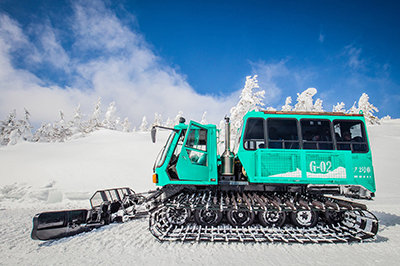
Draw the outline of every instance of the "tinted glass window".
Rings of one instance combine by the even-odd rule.
[[[157,167],[159,167],[163,165],[165,159],[170,146],[174,138],[176,133],[174,132],[172,132],[167,141],[165,145],[162,150],[161,157],[160,155],[159,159],[157,163]]]
[[[334,127],[337,149],[340,150],[350,150],[353,152],[367,152],[368,150],[367,140],[365,134],[364,125],[362,121],[335,120],[334,121]]]
[[[179,137],[178,142],[175,148],[173,156],[173,159],[177,159],[182,149],[182,148],[186,133],[186,130],[182,130],[182,131]],[[172,161],[169,163],[174,163],[174,160],[170,160]]]
[[[188,134],[185,146],[187,148],[186,151],[190,160],[192,164],[206,166],[207,164],[207,129],[205,129],[195,125],[192,125],[189,130],[190,130]]]
[[[205,151],[207,151],[207,130],[194,125],[192,125],[189,132],[185,146],[189,148]]]
[[[332,134],[329,120],[307,119],[301,119],[301,125],[302,139],[303,149],[333,150],[333,145]]]
[[[265,148],[265,140],[264,127],[265,121],[264,119],[256,118],[251,118],[247,120],[244,138],[244,148],[247,149],[251,150],[255,150],[259,148]]]
[[[267,132],[268,148],[285,149],[299,149],[299,144],[297,124],[297,120],[293,119],[267,119]]]

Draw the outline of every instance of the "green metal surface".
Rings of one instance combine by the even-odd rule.
[[[245,171],[249,183],[277,184],[360,185],[372,192],[376,192],[371,152],[368,141],[364,117],[360,115],[341,115],[333,113],[304,113],[250,112],[243,118],[243,124],[238,133],[238,140],[234,151]],[[155,170],[158,176],[158,181],[157,185],[162,186],[170,184],[207,185],[217,185],[219,176],[218,169],[220,162],[217,152],[217,130],[215,125],[204,125],[191,121],[188,125],[180,124],[174,128],[178,131],[172,133]],[[274,142],[268,139],[267,134],[254,134],[258,140],[245,144],[244,136],[248,119],[259,118],[261,123],[265,121],[272,121],[277,125],[284,124],[284,120],[291,120],[289,125],[297,125],[297,132],[292,131],[292,138],[286,140],[280,139]],[[329,125],[331,134],[335,140],[319,143],[305,140],[307,133],[300,131],[307,127],[312,128],[314,122],[320,123],[321,127]],[[362,143],[345,142],[341,144],[334,136],[338,133],[343,134],[341,127],[356,124],[365,139]],[[177,176],[168,175],[168,168],[171,167],[170,160],[177,156],[177,162],[175,166]],[[356,147],[361,147],[363,151],[355,151]],[[330,148],[318,149],[327,144]],[[319,148],[314,148],[306,145],[315,145]]]
[[[172,139],[165,147],[165,159],[158,166],[155,171],[158,176],[158,186],[162,186],[170,184],[212,185],[218,184],[217,151],[217,146],[216,125],[204,125],[191,121],[188,126],[180,124],[174,128],[180,131],[171,133]],[[170,173],[168,175],[168,168],[171,167],[170,162],[172,157],[177,155],[177,161],[175,167],[177,175],[177,178],[172,178]],[[179,144],[181,134],[186,132],[183,142]],[[175,151],[180,148],[180,151]]]
[[[242,164],[247,174],[249,183],[288,184],[320,184],[357,185],[361,185],[372,192],[376,192],[372,161],[371,150],[369,146],[366,152],[358,153],[354,153],[350,150],[334,150],[294,149],[281,149],[271,148],[251,150],[244,149],[243,140],[237,148],[237,156]],[[299,121],[302,119],[323,119],[331,121],[338,120],[347,120],[352,121],[359,120],[365,123],[363,116],[357,116],[319,115],[305,114],[301,115],[295,114],[272,114],[260,112],[250,112],[245,116],[244,121],[243,131],[246,127],[247,119],[257,117],[265,119],[272,118],[293,118]],[[366,139],[368,137],[365,131]]]

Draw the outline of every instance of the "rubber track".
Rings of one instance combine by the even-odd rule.
[[[264,227],[258,224],[254,224],[246,227],[234,227],[229,224],[221,224],[217,226],[203,226],[190,222],[183,225],[171,225],[166,216],[166,212],[167,208],[173,206],[181,208],[190,206],[197,208],[224,208],[221,203],[226,195],[219,195],[213,196],[206,193],[199,193],[194,197],[184,193],[174,198],[169,200],[150,214],[149,225],[150,232],[160,241],[181,241],[234,242],[303,243],[345,243],[349,242],[362,241],[373,238],[378,233],[378,221],[375,215],[368,211],[365,205],[358,203],[330,198],[302,198],[303,202],[299,203],[299,199],[294,199],[293,196],[284,195],[283,197],[288,200],[286,204],[281,195],[275,196],[266,195],[264,199],[268,197],[270,199],[261,204],[257,198],[256,194],[252,194],[233,195],[235,199],[230,200],[231,204],[225,205],[231,208],[238,208],[257,209],[261,211],[265,209],[279,208],[292,211],[297,210],[304,210],[305,205],[311,206],[307,209],[315,209],[314,206],[319,206],[319,211],[331,209],[335,209],[335,203],[340,210],[346,209],[344,220],[336,224],[326,224],[321,220],[314,228],[296,228],[289,224],[285,225],[281,228],[271,227]],[[273,201],[280,203],[274,206]],[[192,198],[192,204],[187,201]],[[200,198],[200,200],[193,200],[195,198]]]

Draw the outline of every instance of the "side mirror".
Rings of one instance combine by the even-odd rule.
[[[156,127],[153,126],[151,130],[151,134],[152,142],[155,143],[156,141],[156,134],[157,130]]]

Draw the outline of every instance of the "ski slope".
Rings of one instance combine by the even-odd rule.
[[[362,243],[342,244],[309,244],[205,243],[158,242],[149,232],[147,219],[130,221],[124,224],[112,224],[90,232],[67,238],[48,242],[32,241],[30,237],[33,216],[38,212],[74,208],[89,208],[89,197],[98,189],[127,186],[138,192],[143,192],[155,188],[151,179],[153,163],[170,132],[158,132],[158,143],[152,144],[149,133],[127,133],[105,130],[95,132],[85,138],[73,140],[63,143],[19,143],[14,146],[0,148],[0,252],[1,256],[0,265],[116,265],[120,264],[141,265],[314,265],[397,265],[400,257],[400,180],[399,176],[400,120],[390,120],[379,126],[369,126],[368,131],[372,148],[377,188],[375,201],[365,202],[380,220],[380,230],[375,240]]]

